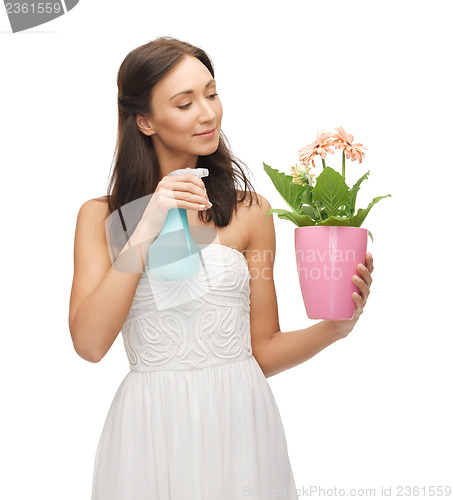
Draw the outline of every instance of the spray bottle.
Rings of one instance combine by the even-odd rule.
[[[184,280],[193,278],[197,276],[199,272],[200,262],[202,262],[201,250],[193,238],[190,232],[187,216],[187,210],[182,208],[171,208],[168,212],[167,218],[161,231],[156,239],[150,246],[148,250],[148,256],[149,270],[147,270],[148,275],[165,280]],[[167,175],[178,175],[186,173],[192,174],[201,178],[209,175],[209,170],[206,168],[186,169],[173,170]]]

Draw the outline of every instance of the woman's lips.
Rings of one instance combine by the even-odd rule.
[[[217,128],[214,128],[207,132],[200,134],[195,134],[196,136],[203,137],[211,137],[214,133],[216,129]]]

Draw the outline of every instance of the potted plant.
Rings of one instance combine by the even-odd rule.
[[[263,162],[264,168],[276,188],[291,210],[270,209],[265,217],[275,212],[279,218],[288,220],[296,224],[295,235],[296,259],[300,285],[307,314],[310,319],[340,320],[353,318],[356,304],[352,298],[352,292],[358,289],[351,280],[359,262],[365,265],[365,257],[367,249],[367,234],[373,239],[371,232],[361,226],[372,207],[382,199],[392,195],[374,197],[365,210],[361,208],[355,213],[356,199],[361,183],[368,178],[369,171],[359,178],[352,188],[347,187],[345,176],[345,159],[361,163],[364,156],[364,146],[360,143],[353,143],[354,137],[339,126],[336,134],[322,131],[318,133],[315,141],[299,150],[300,162],[291,168],[291,175],[279,172]],[[342,174],[325,164],[326,153],[335,154],[331,147],[342,150]],[[318,176],[312,173],[310,163],[316,169],[315,158],[318,154],[322,160],[322,170]]]

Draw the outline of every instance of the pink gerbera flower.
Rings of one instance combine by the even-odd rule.
[[[334,151],[328,147],[333,144],[330,133],[321,131],[317,133],[316,141],[298,150],[300,154],[299,160],[307,166],[311,160],[313,167],[316,166],[314,162],[314,158],[318,153],[322,159],[326,159],[326,153],[334,153]]]
[[[359,143],[353,143],[354,137],[353,135],[349,134],[341,127],[337,128],[338,134],[332,134],[333,143],[336,149],[343,149],[345,153],[346,158],[352,161],[358,160],[360,164],[365,154],[362,150],[367,148],[363,147],[363,144]]]

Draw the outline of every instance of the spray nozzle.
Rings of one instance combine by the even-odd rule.
[[[184,169],[178,169],[173,171],[168,174],[169,176],[174,175],[178,175],[186,173],[189,173],[196,176],[200,178],[205,177],[209,175],[209,169],[205,168],[197,168],[193,169],[193,168],[188,167]]]

